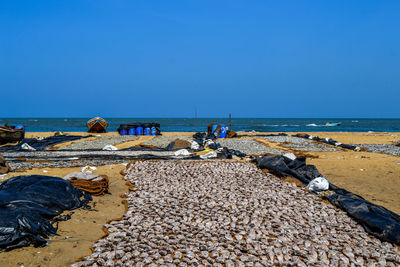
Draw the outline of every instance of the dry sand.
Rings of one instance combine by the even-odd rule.
[[[110,182],[109,194],[99,197],[95,197],[91,205],[95,207],[95,211],[75,210],[70,221],[60,222],[58,232],[59,236],[51,237],[48,246],[41,248],[27,247],[1,253],[0,266],[67,266],[82,257],[91,254],[91,245],[105,234],[103,230],[103,224],[113,219],[121,217],[125,212],[124,200],[121,196],[129,190],[120,172],[126,167],[120,163],[119,165],[107,165],[99,167],[95,173],[108,175]],[[372,202],[383,206],[395,212],[400,214],[400,157],[390,156],[385,154],[345,150],[338,152],[300,152],[309,156],[307,164],[314,164],[325,177],[331,182],[365,198]],[[322,138],[329,137],[343,143],[372,144],[390,144],[394,141],[400,141],[400,133],[336,133],[326,132],[316,133],[308,133]],[[22,172],[9,173],[9,176],[37,174],[57,176],[62,177],[71,171],[79,171],[80,167],[73,168],[47,168],[33,169]],[[137,140],[115,145],[120,149],[137,145],[154,137],[142,136]],[[54,133],[27,133],[26,137],[48,136]],[[290,149],[264,140],[265,145],[286,150]],[[191,135],[194,133],[162,133],[166,135]],[[113,136],[118,135],[118,133],[108,133],[100,135]],[[71,142],[57,145],[57,148],[61,148]],[[72,134],[87,135],[87,133],[67,133]]]

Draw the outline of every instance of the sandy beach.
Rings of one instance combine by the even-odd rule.
[[[347,150],[321,144],[311,144],[303,149],[300,145],[288,141],[262,137],[270,133],[247,133],[238,132],[239,136],[246,135],[242,137],[224,140],[217,139],[224,146],[245,150],[245,154],[256,156],[287,152],[291,152],[298,156],[303,155],[307,156],[307,163],[315,165],[322,174],[332,183],[361,196],[367,200],[400,214],[400,156],[386,153]],[[50,237],[48,245],[42,248],[25,247],[2,253],[0,264],[4,266],[67,266],[83,259],[94,251],[93,244],[106,235],[106,230],[111,226],[103,227],[109,222],[123,217],[128,210],[126,199],[130,188],[134,190],[137,184],[133,181],[137,178],[128,179],[124,176],[128,174],[127,167],[131,160],[125,160],[121,158],[111,164],[104,162],[97,163],[95,174],[107,175],[110,180],[109,193],[103,196],[95,197],[90,204],[94,209],[89,211],[83,209],[73,210],[72,219],[59,223],[58,236]],[[78,152],[61,152],[73,144],[75,150],[86,141],[88,145],[101,138],[111,137],[104,142],[112,142],[119,150],[134,147],[163,147],[165,143],[178,137],[182,139],[190,139],[193,133],[172,132],[163,134],[163,138],[147,136],[141,136],[133,140],[117,140],[118,133],[97,134],[89,138],[55,145],[45,150],[51,152],[74,153]],[[396,141],[400,141],[400,133],[386,133],[314,132],[309,134],[323,138],[332,138],[344,144],[369,145],[367,144],[384,145],[392,145]],[[7,175],[3,180],[14,176],[36,174],[63,177],[70,172],[78,171],[90,161],[84,162],[80,165],[79,160],[74,162],[74,166],[54,167],[47,166],[17,169]],[[27,133],[27,138],[46,137],[55,133]],[[397,255],[394,261],[387,260],[388,265],[395,263],[400,258],[398,249],[391,249],[390,255]],[[152,168],[157,168],[157,161],[148,161]],[[88,135],[88,133],[69,133],[69,135]],[[130,177],[135,177],[132,167],[129,173]],[[289,187],[294,185],[289,182],[281,182]],[[7,153],[1,152],[7,160]],[[236,163],[241,160],[229,160]],[[91,265],[94,261],[85,262]],[[150,153],[144,151],[134,153]],[[305,255],[302,259],[308,259]]]

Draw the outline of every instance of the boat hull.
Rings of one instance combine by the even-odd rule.
[[[108,125],[108,123],[103,119],[99,117],[97,117],[92,119],[91,119],[87,122],[88,132],[97,133],[102,133],[106,132]]]
[[[12,143],[22,141],[24,138],[25,131],[23,130],[17,130],[0,127],[0,144]]]

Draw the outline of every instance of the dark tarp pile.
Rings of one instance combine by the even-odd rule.
[[[238,150],[229,149],[225,147],[223,147],[218,143],[214,142],[210,142],[216,139],[214,135],[213,134],[209,134],[198,132],[193,135],[194,141],[198,143],[200,147],[197,151],[203,150],[206,145],[211,149],[216,151],[218,152],[217,157],[223,159],[231,159],[233,155],[243,158],[247,155]]]
[[[73,172],[68,174],[63,178],[66,180],[70,182],[74,187],[85,191],[91,194],[91,195],[98,196],[104,195],[108,190],[109,184],[109,180],[107,176],[105,175],[98,175],[81,172]]]
[[[330,138],[325,138],[325,139],[317,137],[318,136],[311,136],[307,134],[294,134],[293,136],[312,140],[324,143],[335,146],[341,147],[347,149],[356,151],[360,149],[359,147],[352,145],[346,144],[342,144]]]
[[[57,228],[52,225],[57,219],[57,216],[66,210],[70,210],[86,206],[91,199],[90,195],[81,190],[74,188],[71,183],[61,178],[48,176],[34,175],[29,176],[17,176],[0,183],[0,250],[7,250],[32,244],[35,246],[43,246],[47,244],[45,238],[56,234]]]
[[[188,140],[177,139],[172,142],[166,147],[166,150],[171,150],[186,149],[190,149],[191,147],[191,142],[187,141]]]
[[[34,138],[26,138],[21,144],[4,146],[0,147],[0,151],[22,150],[21,146],[25,143],[37,150],[44,150],[49,147],[54,146],[54,145],[66,142],[73,141],[85,138],[92,137],[92,135],[86,136],[64,135],[59,135],[57,136],[52,136],[45,138],[41,140]]]
[[[9,166],[3,156],[0,153],[0,174],[4,174],[9,172],[11,170]]]
[[[329,183],[329,190],[336,192],[329,196],[324,197],[334,205],[345,211],[353,218],[363,226],[366,231],[382,240],[400,245],[400,216],[380,206],[367,201],[361,197]],[[279,156],[268,156],[257,158],[255,163],[262,169],[267,169],[279,177],[293,176],[305,184],[307,184],[313,179],[322,176],[314,165],[306,165],[306,158],[303,156],[292,160],[286,157],[277,155]]]
[[[262,169],[267,169],[277,176],[280,177],[292,176],[298,179],[305,184],[307,184],[313,179],[322,176],[314,165],[306,165],[306,157],[302,156],[292,160],[284,156],[278,155],[276,156],[270,156],[260,157],[256,159],[258,166]]]

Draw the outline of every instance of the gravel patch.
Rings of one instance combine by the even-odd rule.
[[[292,184],[286,183],[271,175],[262,173],[254,164],[229,161],[197,162],[146,161],[132,163],[125,178],[135,185],[135,191],[127,195],[128,210],[121,220],[112,221],[104,226],[110,234],[93,245],[93,253],[72,266],[157,266],[161,265],[172,266],[258,266],[365,266],[398,266],[400,262],[400,251],[391,244],[369,236],[364,230],[345,213],[322,201],[315,195]]]
[[[317,152],[330,152],[341,151],[338,148],[328,145],[317,143],[307,139],[297,137],[287,136],[273,136],[269,137],[262,137],[262,138],[271,142],[275,142],[280,143],[288,142],[292,144],[282,144],[282,146],[298,151]]]
[[[221,145],[221,146],[229,148],[229,149],[238,150],[248,155],[257,155],[270,154],[281,155],[285,153],[286,153],[286,151],[274,148],[272,148],[265,146],[254,140],[250,139],[219,139],[215,141]]]
[[[132,160],[85,160],[81,161],[68,161],[46,162],[10,162],[9,165],[13,170],[17,170],[33,168],[57,168],[70,167],[89,166],[87,165],[94,166],[100,166],[105,165],[125,163],[128,163]]]
[[[38,168],[45,167],[72,167],[90,165],[102,165],[129,162],[131,159],[148,155],[154,157],[174,157],[174,151],[151,151],[147,150],[141,151],[95,151],[56,151],[20,151],[4,152],[2,153],[5,159],[12,169],[25,169],[34,167]],[[26,159],[26,161],[21,159],[21,158]]]
[[[396,156],[400,156],[400,147],[394,145],[388,144],[357,144],[356,146],[367,149],[368,152],[378,153],[382,153]]]
[[[268,136],[266,137],[259,137],[266,140],[267,140],[271,142],[281,143],[288,142],[295,144],[308,144],[311,142],[308,140],[303,138],[288,136]]]
[[[143,145],[154,146],[158,148],[166,148],[169,144],[177,139],[185,140],[187,141],[191,141],[194,139],[190,136],[185,136],[176,135],[172,136],[158,136],[148,141],[141,143]]]
[[[89,140],[73,143],[67,146],[63,146],[63,147],[59,149],[83,150],[90,149],[101,149],[105,146],[108,145],[115,145],[128,141],[133,141],[138,139],[138,137],[136,136],[103,136],[93,140]]]

